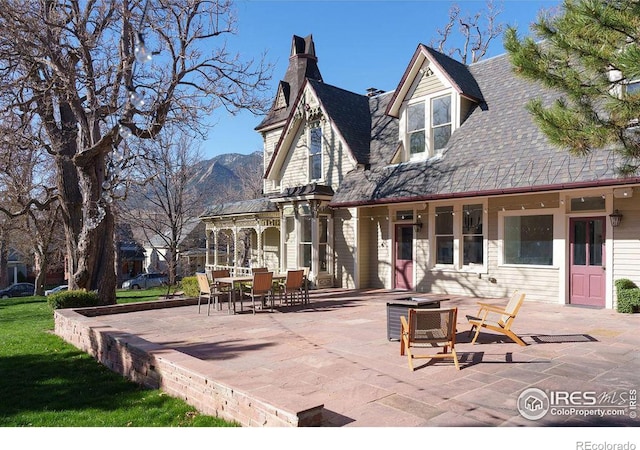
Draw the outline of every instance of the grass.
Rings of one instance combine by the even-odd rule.
[[[193,407],[158,390],[145,389],[112,372],[85,353],[70,345],[51,332],[53,328],[53,315],[44,298],[35,296],[17,299],[0,299],[0,426],[5,427],[210,427],[237,426],[217,418],[200,414]],[[167,292],[166,288],[142,291],[119,291],[118,302],[140,301],[154,299]]]

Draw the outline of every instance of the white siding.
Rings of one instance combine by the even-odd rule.
[[[615,300],[615,281],[619,279],[626,278],[634,282],[640,287],[640,264],[638,260],[640,256],[640,233],[637,228],[640,221],[640,189],[636,188],[633,192],[632,198],[622,199],[614,199],[614,208],[619,210],[624,215],[620,225],[613,229],[613,261],[605,265],[613,268],[613,295]],[[610,226],[609,222],[606,226]]]

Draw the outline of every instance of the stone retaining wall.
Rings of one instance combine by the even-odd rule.
[[[272,399],[262,399],[237,390],[206,375],[207,364],[194,357],[166,347],[149,342],[134,335],[116,330],[95,318],[110,314],[197,303],[197,298],[177,301],[173,300],[110,306],[105,307],[55,310],[55,333],[69,343],[89,354],[108,368],[147,388],[161,389],[170,395],[183,400],[203,413],[239,423],[243,426],[281,426],[294,427],[317,426],[321,423],[323,405],[311,404],[303,397],[289,392],[271,393]]]

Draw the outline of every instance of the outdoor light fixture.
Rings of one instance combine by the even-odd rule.
[[[421,230],[423,225],[422,222],[416,222],[414,223],[410,224],[414,226],[417,232],[420,232]]]
[[[616,209],[613,213],[609,215],[611,226],[615,228],[616,227],[620,225],[623,215]]]

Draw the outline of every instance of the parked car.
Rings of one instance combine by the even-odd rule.
[[[44,295],[47,296],[58,293],[58,292],[67,291],[68,289],[68,285],[61,285],[52,289],[46,290],[45,291]]]
[[[144,289],[161,286],[167,285],[168,281],[167,275],[160,273],[143,273],[129,280],[125,281],[122,285],[122,289]]]
[[[32,283],[20,282],[22,283],[16,283],[4,289],[0,290],[0,298],[22,297],[34,295],[35,289],[35,285]]]

